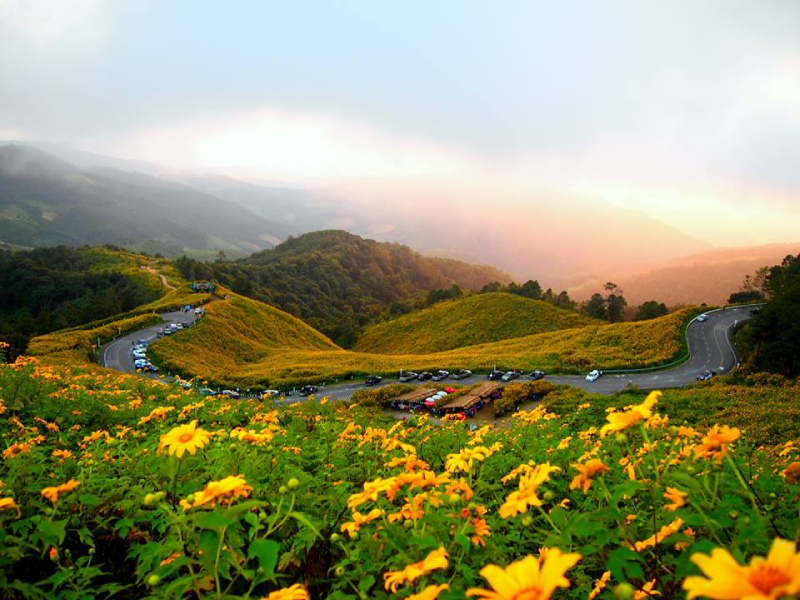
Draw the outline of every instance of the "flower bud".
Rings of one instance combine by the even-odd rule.
[[[632,600],[635,594],[635,590],[634,586],[629,583],[625,582],[616,586],[613,591],[614,597],[618,600]]]
[[[288,480],[287,484],[289,489],[293,490],[298,488],[300,484],[299,480],[296,478],[292,478]]]
[[[148,586],[152,587],[156,586],[160,583],[161,579],[159,575],[155,574],[151,574],[147,579],[146,582]]]

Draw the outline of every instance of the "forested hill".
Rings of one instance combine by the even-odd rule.
[[[60,329],[76,326],[124,312],[158,298],[164,291],[156,275],[139,268],[140,263],[144,264],[145,257],[117,250],[97,247],[70,248],[62,247],[42,248],[26,252],[0,251],[0,340],[10,344],[12,357],[25,351],[28,341],[32,337]]]
[[[427,258],[400,244],[375,242],[343,231],[319,231],[292,238],[273,249],[260,252],[238,261],[205,263],[185,258],[175,260],[176,267],[187,278],[209,278],[217,280],[237,292],[276,306],[304,320],[343,346],[352,345],[359,330],[382,314],[402,314],[422,305],[424,296],[431,290],[458,286],[466,290],[474,290],[494,281],[508,283],[511,277],[497,269],[482,265],[471,265],[457,261]]]

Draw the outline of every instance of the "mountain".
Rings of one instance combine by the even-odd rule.
[[[256,215],[239,205],[179,184],[141,173],[102,167],[79,168],[54,156],[31,147],[12,144],[0,147],[0,241],[12,246],[30,247],[34,246],[114,244],[136,250],[175,256],[186,253],[198,256],[213,256],[219,250],[239,256],[273,246],[286,236],[286,228]]]
[[[616,207],[599,200],[546,192],[524,193],[485,186],[448,185],[432,179],[408,180],[367,180],[310,190],[250,184],[226,177],[187,175],[178,180],[196,188],[240,204],[257,213],[301,230],[340,229],[379,240],[406,244],[424,254],[495,265],[519,280],[538,279],[547,287],[562,288],[582,282],[600,272],[617,272],[623,269],[651,267],[655,259],[668,260],[710,249],[709,245],[638,211]]]
[[[342,345],[351,345],[360,329],[384,314],[401,314],[419,306],[429,290],[452,287],[453,283],[467,290],[475,290],[492,281],[509,282],[509,275],[491,267],[431,259],[423,256],[402,245],[377,242],[342,231],[319,231],[289,239],[273,249],[263,251],[237,261],[202,263],[188,259],[178,259],[174,263],[185,278],[212,278],[237,292],[276,306],[304,320]]]
[[[718,249],[663,263],[655,268],[642,271],[628,271],[621,274],[609,271],[608,277],[589,280],[569,290],[570,295],[577,300],[585,299],[602,289],[603,284],[610,280],[618,284],[623,291],[629,305],[638,305],[645,301],[656,300],[670,306],[693,305],[704,303],[718,305],[724,304],[732,292],[738,291],[745,277],[754,274],[760,267],[778,264],[788,255],[800,254],[800,243],[767,245],[751,247]]]
[[[420,354],[450,350],[467,346],[526,336],[539,333],[586,326],[599,323],[579,313],[558,308],[546,302],[506,293],[485,293],[437,303],[428,308],[368,327],[356,342],[355,351],[385,354]]]

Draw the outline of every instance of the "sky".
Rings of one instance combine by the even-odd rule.
[[[800,241],[800,4],[797,0],[612,1],[374,2],[238,1],[0,0],[0,139],[45,140],[105,154],[151,161],[179,170],[212,171],[255,180],[314,186],[364,179],[408,180],[433,178],[483,189],[506,189],[545,206],[549,194],[637,209],[687,233],[720,246]],[[488,194],[486,203],[504,202]]]

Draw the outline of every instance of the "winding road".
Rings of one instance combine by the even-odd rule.
[[[633,386],[646,390],[682,387],[694,383],[698,374],[708,369],[718,375],[728,373],[737,365],[739,358],[731,335],[735,325],[751,318],[752,306],[742,306],[707,312],[707,321],[693,320],[687,329],[687,339],[690,355],[688,360],[675,367],[655,371],[639,372],[634,371],[609,373],[594,382],[587,382],[583,376],[569,375],[548,375],[547,379],[554,383],[571,385],[594,393],[611,394]],[[130,374],[136,372],[130,350],[134,341],[142,339],[149,343],[157,339],[157,330],[165,324],[161,323],[125,335],[105,345],[101,354],[101,365]],[[329,396],[331,400],[344,400],[349,398],[355,390],[365,388],[362,380],[324,386],[318,395]],[[185,323],[196,319],[192,313],[177,311],[160,315],[165,322]],[[466,385],[486,380],[485,375],[475,375],[457,383]],[[395,383],[395,380],[385,379],[378,387]],[[159,375],[142,373],[142,375],[154,379],[160,379]]]

